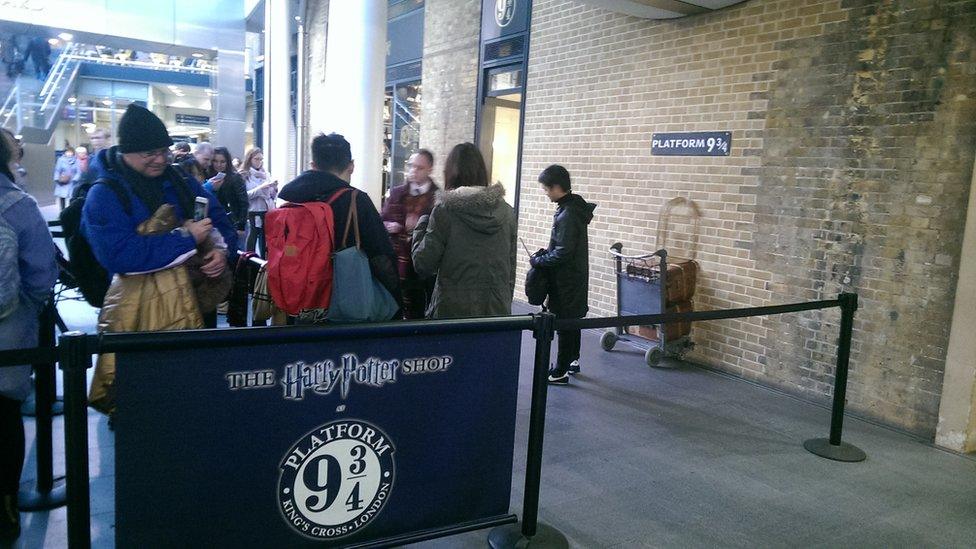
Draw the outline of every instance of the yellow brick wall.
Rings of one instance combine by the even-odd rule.
[[[833,298],[841,291],[858,291],[863,301],[857,318],[848,403],[854,410],[927,436],[934,434],[965,211],[976,138],[976,1],[754,0],[711,14],[670,21],[648,21],[610,12],[576,1],[534,0],[524,123],[520,233],[531,249],[547,245],[553,209],[534,181],[549,163],[562,163],[571,171],[575,191],[599,205],[590,230],[591,314],[608,315],[616,311],[614,280],[608,247],[619,240],[630,253],[655,250],[660,208],[678,195],[694,200],[704,213],[696,245],[689,224],[672,223],[668,245],[671,255],[688,256],[694,246],[702,269],[694,305],[700,310],[764,305]],[[695,324],[693,360],[825,402],[832,389],[838,313],[833,311]],[[732,155],[728,157],[651,157],[651,132],[733,131]]]

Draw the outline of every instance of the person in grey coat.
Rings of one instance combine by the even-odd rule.
[[[54,243],[48,228],[34,200],[15,184],[11,166],[19,156],[19,146],[5,130],[0,132],[0,216],[4,231],[0,241],[0,298],[0,350],[30,348],[38,345],[39,315],[58,276]],[[30,391],[30,365],[0,368],[0,545],[17,538],[20,530],[17,498],[25,451],[24,429],[20,411],[21,404]]]
[[[445,163],[444,174],[445,192],[439,192],[431,215],[421,217],[414,231],[412,253],[414,268],[421,278],[437,276],[431,301],[426,314],[427,318],[456,318],[510,315],[515,282],[517,223],[513,209],[505,200],[504,188],[499,184],[488,185],[487,171],[480,152],[471,142],[454,146]]]

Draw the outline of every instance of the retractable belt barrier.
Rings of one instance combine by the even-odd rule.
[[[272,327],[150,333],[64,334],[57,351],[64,374],[69,547],[91,547],[86,371],[96,353],[117,353],[116,484],[116,540],[119,545],[184,545],[187,539],[221,540],[221,545],[299,546],[325,543],[348,547],[377,547],[410,543],[492,526],[488,541],[492,547],[567,547],[561,532],[538,521],[550,346],[556,329],[592,328],[738,318],[840,307],[841,319],[830,436],[803,443],[810,452],[838,461],[860,461],[865,453],[841,440],[856,294],[842,294],[835,300],[743,309],[586,319],[555,319],[550,313],[485,319],[402,322],[362,325]],[[531,330],[536,340],[522,518],[509,513],[521,332]],[[0,353],[0,366],[11,364],[12,353],[44,353],[32,349]]]

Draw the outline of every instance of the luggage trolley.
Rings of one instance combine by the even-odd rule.
[[[668,304],[667,293],[668,273],[667,252],[664,248],[646,255],[626,255],[622,253],[622,243],[614,243],[609,250],[614,259],[617,284],[617,316],[630,315],[659,314],[667,311]],[[645,360],[648,366],[656,367],[664,357],[680,357],[694,346],[687,335],[673,339],[666,336],[664,325],[655,325],[657,338],[651,339],[626,332],[624,328],[618,327],[604,333],[601,337],[601,347],[606,351],[612,350],[618,340],[627,342],[632,346],[645,352]]]

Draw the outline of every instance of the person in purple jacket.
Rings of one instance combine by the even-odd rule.
[[[0,131],[0,221],[4,231],[0,238],[0,350],[18,349],[36,347],[39,333],[39,314],[47,301],[58,275],[54,242],[35,201],[14,183],[14,175],[11,166],[19,157],[19,148],[10,132]],[[22,402],[30,391],[30,365],[0,368],[0,545],[19,537],[20,527],[17,499],[25,451],[24,428],[20,410]]]

